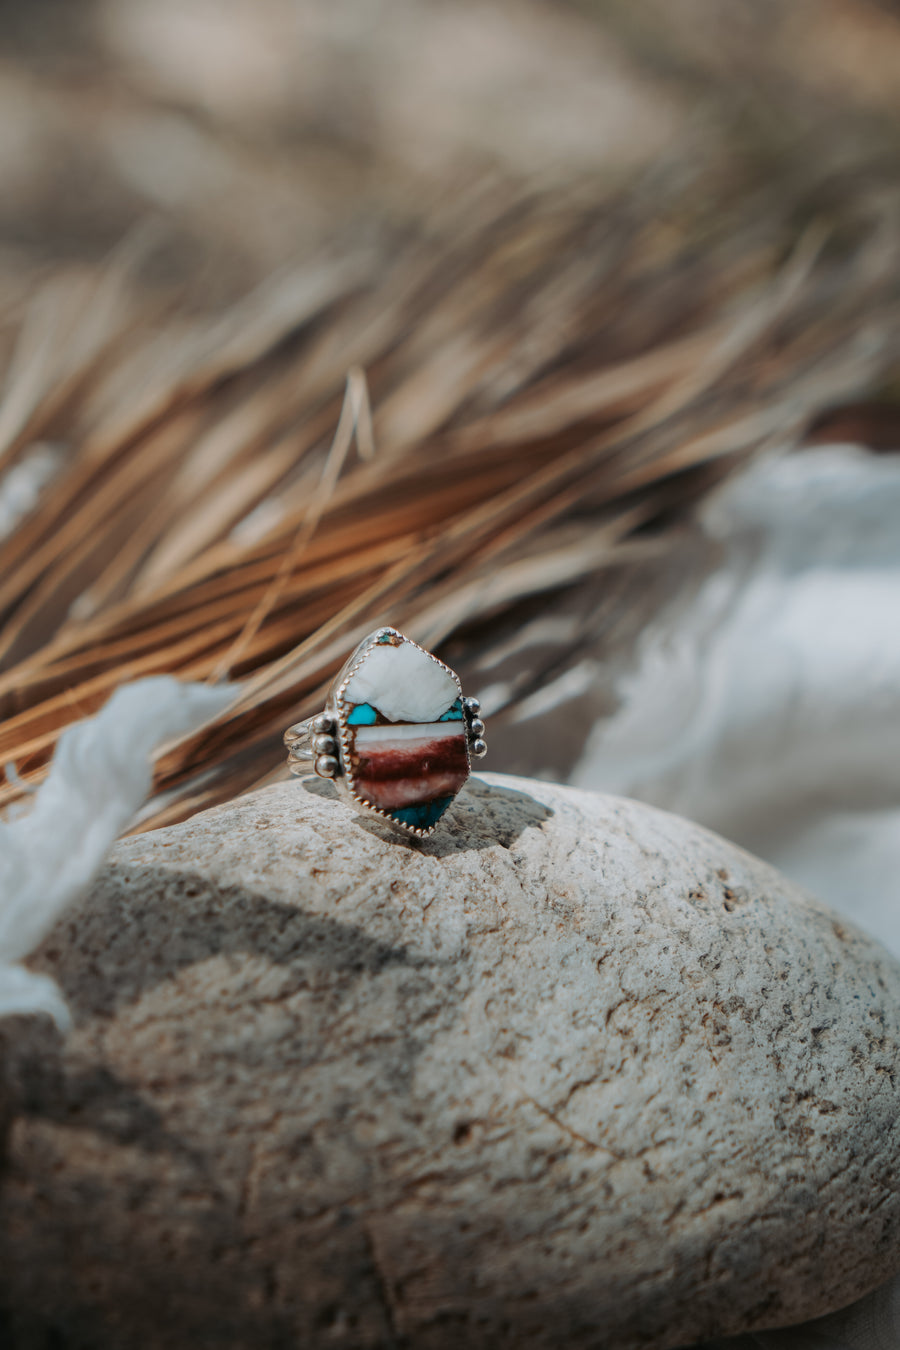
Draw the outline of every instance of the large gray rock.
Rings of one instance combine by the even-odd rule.
[[[646,807],[529,781],[486,776],[469,784],[437,835],[423,845],[393,840],[379,823],[360,823],[325,784],[282,784],[173,828],[118,844],[94,893],[49,938],[36,963],[62,982],[78,1027],[65,1046],[39,1024],[7,1024],[4,1049],[18,1106],[0,1198],[0,1304],[4,1347],[259,1350],[292,1347],[670,1348],[709,1335],[800,1320],[855,1299],[900,1266],[900,1044],[898,967],[882,950],[806,897],[768,867],[698,827]]]

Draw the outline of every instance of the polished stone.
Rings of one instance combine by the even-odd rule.
[[[339,709],[345,731],[345,765],[350,788],[359,799],[403,825],[417,830],[430,831],[450,805],[469,775],[467,732],[458,680],[433,657],[397,633],[381,634],[364,655],[344,690]]]
[[[439,719],[460,696],[458,682],[435,658],[408,641],[402,640],[397,644],[376,644],[368,652],[360,668],[349,680],[343,695],[343,702],[354,705],[369,704],[391,722],[431,722]]]
[[[426,723],[359,727],[354,738],[354,786],[357,793],[378,808],[396,815],[397,810],[427,805],[438,799],[446,799],[440,815],[465,782],[469,772],[466,738],[458,722]],[[424,813],[432,824],[432,810]]]

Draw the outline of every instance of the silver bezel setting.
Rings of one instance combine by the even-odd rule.
[[[412,639],[391,626],[384,626],[374,631],[360,644],[342,668],[330,689],[325,712],[336,720],[342,774],[340,778],[333,780],[350,799],[357,809],[386,821],[390,826],[418,839],[427,839],[440,826],[443,816],[425,829],[407,824],[369,802],[355,791],[352,770],[352,741],[353,729],[347,725],[341,710],[344,692],[351,679],[361,667],[372,649],[380,644],[379,640],[388,635],[396,637],[412,645],[438,664],[455,681],[459,699],[463,698],[460,680],[456,673],[437,657]],[[464,712],[463,724],[465,729],[467,768],[467,782],[472,770],[472,759],[467,717]]]
[[[288,769],[295,776],[305,776],[312,772],[325,780],[332,781],[360,813],[367,813],[387,822],[392,828],[418,839],[426,839],[439,827],[450,805],[433,824],[424,828],[407,824],[387,811],[374,805],[356,791],[352,755],[353,728],[349,726],[342,712],[346,688],[374,648],[383,644],[384,638],[391,637],[410,644],[436,663],[454,681],[462,708],[462,720],[466,749],[467,778],[453,795],[454,799],[471,774],[473,758],[481,758],[487,751],[480,705],[478,698],[463,696],[459,677],[453,670],[423,646],[391,626],[382,626],[371,633],[360,643],[342,667],[329,689],[327,705],[323,711],[287,728],[283,737],[288,753]]]

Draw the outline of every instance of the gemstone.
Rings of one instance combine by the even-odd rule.
[[[450,805],[469,775],[468,742],[459,682],[438,660],[402,636],[391,633],[389,643],[381,633],[364,653],[341,692],[339,708],[345,736],[345,763],[349,784],[355,795],[372,807],[413,830],[428,833]]]
[[[434,826],[451,804],[453,800],[453,795],[442,798],[437,798],[420,805],[397,809],[391,813],[391,817],[415,828],[426,830]]]
[[[376,710],[370,703],[361,703],[353,707],[346,720],[349,725],[371,725],[376,723],[378,719],[378,715]]]
[[[431,655],[404,638],[397,646],[379,642],[370,647],[359,668],[347,683],[342,698],[350,705],[369,704],[389,722],[429,722],[438,720],[460,696],[459,684],[455,677]]]

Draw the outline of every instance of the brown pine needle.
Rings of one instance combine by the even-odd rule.
[[[0,783],[0,807],[14,803],[41,781],[61,731],[98,709],[120,682],[166,671],[185,679],[241,681],[233,705],[216,723],[163,749],[155,769],[160,802],[146,811],[140,829],[176,819],[266,780],[282,762],[280,728],[319,707],[334,671],[363,634],[386,620],[433,644],[454,643],[454,659],[487,667],[522,615],[563,614],[584,594],[610,624],[627,586],[615,587],[651,548],[674,560],[679,524],[696,499],[753,455],[792,443],[838,399],[856,399],[890,376],[900,333],[900,283],[872,203],[869,224],[839,220],[795,236],[791,222],[757,218],[745,200],[712,221],[682,197],[661,204],[658,192],[594,204],[483,193],[415,239],[287,270],[211,321],[132,287],[128,248],[105,268],[46,276],[6,317],[7,366],[0,403],[0,472],[24,462],[37,439],[58,445],[60,467],[35,506],[0,543],[0,762],[12,766]],[[576,627],[554,657],[556,673],[577,662],[586,634]],[[662,248],[653,231],[664,206],[672,223]],[[506,700],[514,716],[518,685]]]
[[[356,435],[361,457],[370,461],[374,455],[370,407],[364,372],[355,367],[348,373],[344,398],[336,431],[308,510],[291,547],[286,553],[269,587],[233,644],[209,678],[214,683],[226,680],[283,594],[293,572],[315,533],[324,512],[333,495],[353,440]]]

